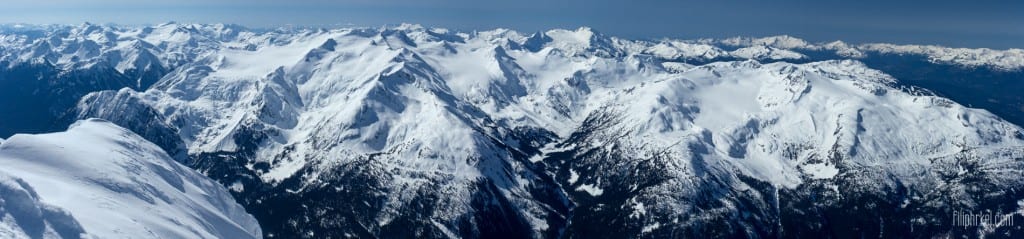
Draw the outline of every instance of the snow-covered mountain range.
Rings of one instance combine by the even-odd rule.
[[[0,106],[0,111],[19,114],[0,114],[0,137],[19,132],[48,132],[62,129],[75,120],[69,110],[86,93],[103,90],[116,90],[127,86],[141,92],[172,71],[212,53],[225,49],[250,51],[270,45],[286,44],[299,35],[323,34],[327,29],[302,29],[251,30],[237,25],[213,24],[179,24],[174,22],[154,26],[134,27],[86,24],[78,25],[35,25],[13,24],[0,25],[0,79],[18,79],[0,81],[0,101],[19,100],[32,103]],[[903,83],[927,88],[938,94],[972,106],[985,108],[1017,124],[1024,124],[1021,100],[1008,95],[1022,87],[1018,80],[1024,76],[1024,52],[1020,49],[1001,50],[954,48],[914,45],[823,43],[811,43],[790,36],[718,39],[637,41],[603,35],[588,28],[574,30],[556,30],[527,34],[505,29],[467,33],[457,33],[442,29],[433,29],[444,34],[424,33],[451,42],[464,38],[487,38],[496,46],[509,50],[540,50],[546,43],[567,53],[608,57],[637,56],[650,57],[656,60],[700,65],[712,62],[753,59],[765,62],[785,61],[799,63],[840,59],[855,59],[900,78]],[[426,29],[415,24],[388,28],[392,30]],[[979,84],[975,82],[996,82],[992,84]],[[362,29],[370,31],[382,31],[382,29]]]
[[[505,29],[476,32],[460,32],[411,25],[377,28],[251,30],[236,26],[169,23],[153,27],[79,26],[7,26],[0,30],[0,57],[6,70],[0,83],[31,89],[68,89],[56,91],[32,91],[27,97],[66,99],[43,108],[54,123],[100,117],[126,128],[159,146],[170,156],[224,185],[259,220],[266,237],[525,237],[548,238],[724,236],[731,237],[996,235],[1020,236],[1020,228],[951,228],[949,215],[955,210],[1024,213],[1024,131],[1014,123],[1022,101],[1011,96],[976,99],[944,85],[953,80],[908,81],[903,78],[933,76],[899,70],[940,68],[966,75],[980,71],[1008,80],[1022,73],[1024,51],[874,44],[812,43],[790,37],[642,41],[610,37],[588,28],[525,34]],[[961,105],[999,99],[982,110]],[[1021,89],[1017,83],[990,90]]]
[[[972,67],[991,67],[1003,70],[1017,70],[1024,67],[1024,50],[1020,49],[996,50],[984,48],[953,48],[931,45],[899,45],[882,43],[860,44],[850,44],[840,41],[821,43],[810,43],[804,40],[790,36],[778,36],[759,38],[750,38],[740,37],[724,39],[701,39],[688,42],[747,48],[754,47],[764,47],[791,50],[808,50],[831,51],[839,55],[854,58],[865,58],[867,53],[900,54],[914,54],[926,56],[928,60],[933,62]]]
[[[237,203],[224,187],[170,158],[158,147],[131,132],[105,121],[92,119],[77,122],[65,132],[36,135],[16,135],[0,145],[0,201],[0,237],[6,238],[262,238],[260,224]]]

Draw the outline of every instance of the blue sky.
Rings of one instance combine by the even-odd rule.
[[[524,0],[495,2],[464,0],[424,1],[406,0],[299,0],[281,1],[259,0],[180,0],[174,1],[132,0],[8,0],[0,3],[0,23],[56,23],[75,24],[83,22],[130,24],[154,24],[168,21],[210,23],[216,22],[235,23],[255,27],[270,27],[288,24],[299,25],[317,25],[350,24],[358,26],[376,26],[406,22],[462,30],[475,30],[502,27],[528,32],[554,28],[574,28],[588,26],[607,34],[636,39],[671,37],[678,38],[761,36],[787,34],[813,41],[842,40],[855,43],[874,42],[933,44],[961,47],[1024,48],[1024,1],[996,0],[935,0],[931,1],[867,0],[856,1],[840,0],[801,1],[787,0],[763,1],[720,0],[716,1],[679,0],[673,1],[635,0],[612,1],[608,0]]]

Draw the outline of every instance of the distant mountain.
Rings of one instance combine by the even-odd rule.
[[[228,25],[211,25],[207,26],[168,24],[150,27],[128,28],[93,25],[87,23],[79,26],[34,26],[12,25],[0,26],[0,102],[19,102],[19,104],[0,104],[0,138],[17,133],[35,133],[61,130],[74,121],[72,109],[77,101],[87,93],[104,90],[115,90],[127,87],[137,90],[144,90],[178,66],[192,61],[200,55],[220,47],[221,40],[231,39],[241,28]]]
[[[224,187],[196,172],[172,160],[158,147],[131,132],[104,121],[94,119],[76,122],[67,132],[36,135],[16,135],[0,145],[0,212],[0,238],[122,238],[133,237],[156,238],[262,238],[260,228],[255,219],[236,203]]]
[[[1010,91],[1024,88],[1015,77],[1022,75],[1021,50],[954,49],[931,46],[853,45],[840,42],[817,44],[790,37],[641,41],[616,38],[585,28],[525,34],[505,29],[467,33],[409,25],[379,28],[248,30],[240,27],[172,23],[148,28],[99,27],[98,31],[141,47],[161,65],[158,81],[99,91],[83,90],[77,103],[55,119],[103,118],[133,131],[166,151],[170,156],[223,184],[259,221],[267,238],[378,237],[560,238],[627,237],[846,237],[1021,236],[1019,227],[952,227],[952,214],[957,211],[1020,213],[1024,204],[1024,138],[1019,95]],[[80,27],[8,28],[3,46],[18,53],[62,29],[71,33],[88,32]],[[67,55],[54,53],[52,66],[72,64]],[[32,61],[20,53],[6,56],[12,63]],[[107,59],[103,64],[137,66]],[[116,66],[110,75],[127,75]]]
[[[0,106],[0,122],[0,136],[8,136],[17,132],[43,132],[59,130],[74,121],[69,115],[74,102],[87,93],[102,90],[115,90],[126,87],[142,91],[173,70],[218,49],[255,49],[262,45],[286,42],[290,35],[318,30],[303,29],[253,30],[236,25],[214,24],[180,24],[172,22],[148,27],[127,27],[86,23],[81,25],[34,25],[14,24],[0,25],[0,101],[21,101],[34,103]],[[688,40],[632,41],[606,36],[585,28],[580,31],[555,30],[528,35],[504,29],[474,33],[500,41],[495,43],[510,50],[527,49],[538,50],[546,43],[560,44],[559,49],[600,56],[648,55],[667,61],[675,61],[698,65],[718,61],[754,59],[764,62],[784,61],[798,63],[838,59],[856,59],[899,78],[904,84],[926,88],[938,94],[975,107],[985,108],[1017,124],[1024,124],[1024,103],[1014,92],[1024,88],[1019,82],[1024,76],[1024,49],[1001,50],[953,48],[933,46],[878,44],[849,44],[839,41],[828,43],[811,43],[789,36]],[[422,28],[413,24],[394,28]],[[591,46],[589,54],[577,46]],[[971,90],[959,90],[965,86]]]
[[[838,41],[827,43],[809,43],[800,39],[788,36],[774,36],[776,37],[754,38],[706,39],[689,42],[714,45],[725,48],[763,46],[799,52],[808,56],[814,61],[837,59],[854,59],[862,62],[872,68],[881,70],[899,79],[898,84],[907,87],[915,87],[927,90],[931,93],[952,99],[963,104],[988,110],[1005,119],[1018,125],[1024,125],[1024,97],[1017,93],[1024,89],[1024,50],[1020,49],[998,50],[986,49],[951,48],[938,46],[878,44],[865,44],[853,45]]]

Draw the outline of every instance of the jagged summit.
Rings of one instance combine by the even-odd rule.
[[[251,209],[287,207],[283,198],[299,195],[305,207],[283,217],[263,215],[264,220],[289,220],[270,230],[287,236],[314,227],[342,235],[389,236],[399,224],[431,237],[483,237],[517,231],[523,236],[554,237],[562,233],[586,238],[601,229],[588,226],[613,223],[603,211],[636,216],[636,220],[616,222],[626,235],[698,233],[708,221],[688,216],[715,211],[710,217],[749,235],[768,235],[791,223],[775,210],[773,191],[785,192],[794,203],[809,200],[807,187],[864,188],[869,195],[891,193],[890,189],[860,183],[854,179],[879,174],[891,175],[875,181],[905,187],[907,196],[930,193],[940,177],[920,176],[923,170],[947,170],[929,159],[956,158],[967,150],[1016,152],[1024,143],[1020,128],[984,111],[966,108],[946,99],[905,90],[890,76],[851,59],[803,63],[784,62],[810,58],[791,47],[800,40],[785,36],[728,52],[712,45],[677,41],[651,42],[624,40],[585,29],[543,31],[529,36],[505,30],[465,34],[410,25],[396,27],[256,34],[238,39],[255,47],[214,47],[197,60],[177,67],[148,90],[92,93],[78,105],[79,117],[98,117],[115,120],[130,118],[125,113],[145,112],[145,119],[118,122],[143,135],[177,135],[153,139],[170,150],[185,148],[188,164],[215,175],[222,183],[246,188],[235,192]],[[1004,175],[1022,166],[1018,157],[983,158],[988,175]],[[336,223],[329,227],[306,219],[309,213],[336,212],[319,218]],[[822,210],[840,210],[846,199],[834,199]],[[377,201],[356,214],[344,207]],[[339,205],[314,196],[351,198]],[[731,194],[720,199],[707,198],[707,190]],[[1002,181],[996,188],[1022,186],[1021,181]],[[738,217],[740,211],[750,211],[754,217]],[[701,204],[714,199],[725,204]],[[676,60],[698,60],[693,65]]]
[[[76,26],[60,25],[45,25],[7,24],[0,28],[4,40],[0,42],[0,46],[18,52],[29,51],[23,47],[43,40],[62,55],[67,55],[66,49],[82,49],[79,44],[86,44],[84,50],[98,52],[119,51],[117,42],[139,39],[161,49],[156,50],[148,49],[149,53],[160,57],[163,68],[172,68],[199,57],[208,47],[244,45],[273,41],[282,34],[326,32],[332,29],[295,28],[272,31],[259,31],[233,24],[185,24],[172,21],[153,26],[142,27],[99,25],[88,23]],[[758,38],[747,38],[707,39],[687,41],[691,44],[701,44],[713,48],[717,45],[743,47],[756,47],[761,46],[787,50],[797,49],[836,51],[840,56],[857,57],[855,51],[867,51],[883,53],[910,53],[924,55],[937,62],[970,66],[982,66],[987,65],[1007,70],[1024,68],[1024,53],[1020,49],[1000,50],[951,48],[934,46],[871,44],[850,45],[846,44],[813,43],[786,35]],[[607,36],[586,26],[573,30],[556,29],[529,34],[525,34],[506,29],[498,29],[484,32],[491,38],[500,36],[504,41],[529,49],[538,50],[546,45],[564,51],[597,54],[610,57],[650,52],[652,47],[664,48],[668,47],[675,51],[692,52],[694,47],[677,47],[679,43],[667,44],[645,41],[636,41]],[[419,40],[441,37],[448,41],[457,41],[473,34],[454,32],[447,29],[426,27],[416,24],[403,23],[399,25],[376,28],[349,28],[375,31],[387,35],[390,31],[404,35],[416,35]],[[98,54],[82,53],[76,55],[79,61],[100,61]],[[125,65],[122,61],[129,60],[133,57],[110,58],[102,57],[112,65]],[[9,61],[28,60],[44,53],[37,49],[32,57],[20,57],[13,59],[0,58]],[[757,59],[757,55],[742,54],[731,56],[743,59]],[[670,43],[678,40],[662,40]],[[25,29],[38,29],[38,31],[29,31]],[[94,43],[100,44],[96,46],[87,46]],[[187,48],[192,51],[180,51]]]
[[[93,63],[86,76],[110,76],[110,84],[72,98],[70,118],[105,118],[151,141],[175,159],[231,188],[233,195],[262,222],[266,235],[332,237],[695,237],[699,236],[752,237],[855,235],[908,236],[916,230],[936,231],[935,235],[978,235],[989,231],[949,229],[943,216],[955,205],[973,210],[1018,209],[1024,182],[1012,175],[1022,169],[1023,130],[995,115],[924,91],[872,66],[872,60],[903,48],[914,52],[914,63],[958,69],[984,66],[1012,75],[1016,51],[814,43],[787,36],[756,39],[637,41],[606,35],[588,28],[551,30],[528,34],[506,29],[466,33],[414,25],[372,28],[290,29],[259,32],[205,24],[167,24],[140,28],[110,27],[84,35],[68,34],[70,27],[40,35],[4,32],[1,44],[12,53],[0,56],[11,62],[45,59],[40,67]],[[836,215],[851,215],[864,221],[834,221]],[[875,219],[907,223],[881,227]],[[805,218],[818,218],[821,223],[805,223]],[[130,69],[146,73],[135,78]]]

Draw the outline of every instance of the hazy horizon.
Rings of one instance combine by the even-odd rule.
[[[587,26],[609,35],[632,39],[652,39],[669,38],[682,39],[774,36],[788,35],[814,42],[885,43],[997,49],[1024,48],[1024,2],[991,0],[965,2],[948,0],[926,2],[869,0],[856,2],[835,0],[808,2],[790,0],[769,2],[732,0],[722,1],[645,1],[623,2],[603,0],[589,2],[580,0],[556,1],[529,0],[497,3],[460,0],[425,2],[406,0],[349,0],[345,1],[303,0],[280,2],[265,0],[246,1],[234,0],[187,0],[174,2],[110,0],[83,2],[67,0],[47,0],[41,1],[11,0],[0,11],[0,23],[50,24],[111,23],[122,25],[153,25],[170,21],[189,23],[230,23],[258,29],[292,25],[297,26],[344,26],[375,27],[408,23],[466,31],[507,28],[526,33],[558,28],[571,29]]]

